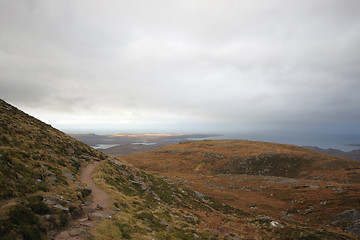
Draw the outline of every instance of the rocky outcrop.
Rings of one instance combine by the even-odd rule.
[[[354,209],[350,209],[352,210],[346,210],[342,212],[336,216],[333,223],[331,224],[336,225],[344,224],[346,225],[344,230],[349,233],[360,237],[360,212]]]

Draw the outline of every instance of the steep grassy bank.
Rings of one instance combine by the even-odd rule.
[[[30,116],[1,100],[0,101],[0,207],[0,236],[6,239],[15,239],[19,238],[32,239],[48,238],[68,223],[70,219],[80,214],[86,191],[79,181],[79,170],[81,165],[93,160],[105,159],[105,155],[94,150],[46,124]]]

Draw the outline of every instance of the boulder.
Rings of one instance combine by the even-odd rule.
[[[353,209],[349,210],[346,210],[337,215],[334,220],[335,221],[334,223],[336,224],[342,222],[355,222],[360,220],[360,214],[357,210]]]

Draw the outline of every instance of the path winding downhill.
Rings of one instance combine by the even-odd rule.
[[[101,162],[95,161],[93,161],[84,167],[80,174],[80,181],[85,184],[92,190],[93,202],[92,206],[96,208],[97,204],[99,204],[104,207],[107,207],[110,201],[110,196],[104,191],[97,186],[92,179],[92,175],[96,166]]]
[[[91,204],[83,208],[84,214],[78,218],[71,221],[66,229],[55,236],[54,240],[74,240],[87,239],[91,238],[91,234],[88,232],[98,223],[99,219],[106,218],[111,218],[111,216],[106,212],[110,202],[110,198],[109,194],[104,191],[95,184],[92,178],[92,175],[96,167],[101,162],[97,161],[93,161],[86,165],[81,171],[80,176],[80,182],[86,184],[92,191],[93,200]]]

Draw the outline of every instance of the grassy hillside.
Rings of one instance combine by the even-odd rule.
[[[79,214],[86,188],[79,183],[79,171],[81,164],[94,160],[100,160],[106,158],[103,154],[94,150],[46,124],[26,114],[5,102],[0,100],[0,216],[0,235],[5,239],[15,239],[19,238],[34,239],[49,238],[51,234],[67,224],[70,218]]]
[[[257,216],[266,216],[277,220],[285,226],[293,229],[292,234],[307,231],[313,234],[313,238],[326,239],[330,236],[316,236],[316,231],[345,235],[346,226],[331,225],[336,215],[345,210],[352,209],[360,209],[359,183],[360,179],[360,162],[330,156],[292,145],[235,140],[221,140],[219,141],[204,141],[186,142],[160,148],[155,151],[117,157],[120,159],[153,174],[164,177],[182,186],[186,186],[213,197],[239,210],[250,213],[255,220]],[[286,229],[279,230],[281,236],[286,236]]]
[[[185,142],[160,148],[150,153],[142,153],[123,159],[130,159],[132,163],[145,169],[168,172],[173,170],[180,172],[188,173],[194,171],[200,174],[211,176],[223,174],[239,174],[307,179],[320,178],[324,180],[329,179],[333,181],[346,182],[359,182],[360,180],[357,175],[359,169],[360,163],[355,161],[330,156],[293,145],[271,143],[240,140],[224,140],[212,141],[207,140],[203,141]]]
[[[105,220],[95,229],[94,234],[96,239],[122,239],[118,237],[123,236],[123,239],[219,239],[226,238],[226,236],[217,232],[211,227],[205,227],[210,221],[221,222],[231,216],[234,219],[241,219],[248,216],[249,214],[227,205],[214,198],[200,194],[188,188],[182,188],[174,184],[153,176],[135,168],[128,164],[111,159],[104,162],[98,170],[94,178],[97,183],[109,192],[114,200],[112,205],[117,209],[117,213],[112,220]]]

